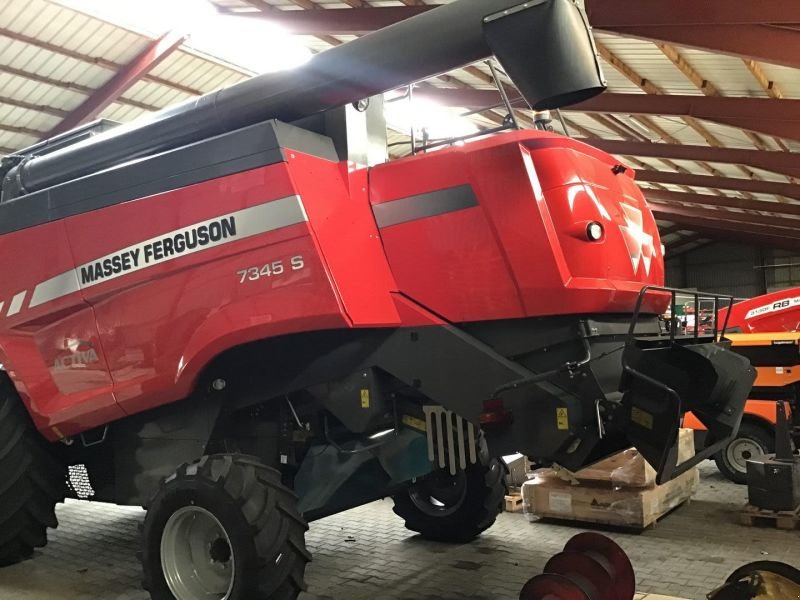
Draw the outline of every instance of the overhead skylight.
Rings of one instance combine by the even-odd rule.
[[[187,45],[201,52],[218,58],[256,73],[263,73],[289,69],[299,66],[310,59],[312,52],[280,27],[265,20],[249,17],[240,17],[219,14],[213,5],[207,0],[57,0],[63,5],[118,25],[155,37],[171,30],[177,30],[190,36]]]

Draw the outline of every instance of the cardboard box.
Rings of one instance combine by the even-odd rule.
[[[599,483],[614,486],[641,488],[655,486],[656,472],[654,468],[650,466],[636,449],[632,448],[607,458],[573,474],[577,481],[587,483]],[[694,439],[694,431],[690,429],[680,429],[678,440],[678,454],[677,465],[692,458],[695,454]]]
[[[694,494],[699,484],[699,472],[696,468],[663,485],[646,488],[618,488],[594,484],[584,484],[574,485],[564,481],[548,469],[540,470],[533,479],[525,483],[522,488],[524,512],[532,518],[545,517],[639,529],[644,529],[687,500]]]

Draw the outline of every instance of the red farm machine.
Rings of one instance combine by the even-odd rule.
[[[716,335],[663,335],[658,320],[675,294],[663,288],[663,253],[654,219],[630,172],[612,157],[578,141],[543,131],[508,131],[392,161],[374,160],[384,130],[382,93],[494,55],[534,110],[556,109],[601,93],[605,87],[585,16],[572,0],[458,0],[316,56],[294,71],[259,76],[126,126],[82,128],[4,158],[0,227],[0,562],[16,562],[45,544],[47,527],[56,527],[54,506],[66,496],[146,507],[142,547],[144,584],[154,599],[292,599],[300,593],[309,556],[303,541],[308,521],[384,497],[394,497],[396,511],[409,528],[431,539],[468,541],[493,524],[504,494],[500,456],[516,452],[574,469],[634,444],[666,480],[712,454],[736,432],[754,371]],[[719,441],[687,463],[677,466],[675,444],[682,414],[691,409]]]

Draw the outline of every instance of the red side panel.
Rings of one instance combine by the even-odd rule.
[[[325,260],[331,278],[352,326],[356,327],[395,326],[401,322],[389,292],[397,289],[391,272],[387,264],[380,236],[370,209],[368,193],[369,171],[365,169],[347,172],[347,163],[336,164],[316,159],[300,153],[290,152],[288,158],[293,183],[301,196],[321,254]]]
[[[302,212],[302,204],[284,163],[211,181],[66,220],[76,262],[80,265],[128,249],[141,249],[140,263],[151,257],[152,265],[127,275],[82,289],[86,301],[94,306],[104,348],[107,353],[117,401],[126,413],[136,412],[187,396],[198,373],[212,357],[228,348],[248,341],[297,331],[346,326],[347,323],[312,234]],[[175,238],[174,232],[227,215],[236,215],[237,237],[195,252],[156,262],[156,243],[151,241],[152,250],[141,246],[143,241]],[[95,236],[91,232],[114,232],[106,236]],[[287,208],[271,210],[280,203]]]
[[[502,243],[479,205],[446,214],[417,219],[382,228],[381,234],[390,266],[401,291],[426,307],[452,321],[468,321],[484,319],[488,314],[497,319],[517,317],[522,311],[521,300],[503,250]],[[375,205],[467,184],[478,188],[480,172],[474,173],[463,153],[441,152],[390,163],[373,169],[370,178],[370,199]]]
[[[91,308],[77,292],[67,293],[45,304],[38,304],[48,289],[39,287],[40,283],[59,273],[72,273],[74,264],[63,221],[1,236],[0,239],[0,332],[0,362],[11,377],[30,411],[37,426],[54,439],[62,436],[59,426],[68,431],[73,421],[83,420],[88,428],[122,416],[114,400],[110,376]],[[64,290],[78,290],[74,275],[56,283]],[[81,415],[88,412],[93,416],[84,421]]]

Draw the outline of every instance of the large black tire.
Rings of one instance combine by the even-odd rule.
[[[716,454],[715,461],[720,472],[729,480],[738,484],[743,484],[747,482],[745,460],[750,456],[757,458],[756,454],[769,454],[774,452],[775,445],[774,440],[774,430],[771,431],[767,425],[761,425],[750,422],[743,422],[736,437],[727,447]]]
[[[503,509],[503,503],[506,490],[504,479],[505,470],[500,461],[492,459],[485,464],[470,465],[454,477],[446,471],[437,471],[411,485],[407,490],[393,497],[395,513],[405,520],[405,526],[427,539],[452,543],[468,543],[493,525],[498,515]]]
[[[217,538],[208,547],[209,557],[224,567],[226,562],[233,574],[226,600],[294,600],[304,588],[304,573],[311,556],[306,549],[304,538],[308,525],[297,508],[297,496],[282,484],[279,472],[260,463],[256,457],[222,454],[202,457],[199,461],[181,467],[165,481],[149,505],[143,528],[142,550],[143,584],[154,600],[172,600],[176,597],[170,589],[162,565],[162,536],[166,540],[175,538],[164,534],[169,521],[183,509],[205,511],[212,515],[228,539],[224,541],[221,557]],[[186,551],[189,542],[184,539],[185,546],[178,551]],[[197,598],[215,597],[209,594]]]
[[[35,429],[11,383],[0,373],[0,566],[10,565],[30,557],[35,548],[46,546],[47,540],[47,528],[55,528],[58,524],[55,511],[56,504],[64,501],[66,489],[66,468],[50,454],[49,444]]]

